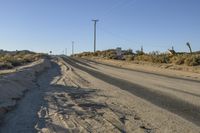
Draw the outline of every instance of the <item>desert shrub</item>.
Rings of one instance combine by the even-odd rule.
[[[45,56],[46,55],[41,54],[37,54],[29,51],[19,51],[15,52],[5,52],[5,53],[0,55],[0,69],[8,69],[18,66],[28,63],[35,61]]]
[[[13,65],[9,62],[0,62],[0,70],[5,69],[9,69],[13,68]]]
[[[153,54],[152,55],[146,54],[142,55],[139,55],[134,58],[134,60],[139,61],[143,61],[155,63],[169,63],[170,57],[168,55],[164,54],[157,55]]]
[[[200,65],[200,55],[192,55],[188,57],[187,57],[184,62],[185,64],[189,66],[193,66]]]
[[[24,62],[28,63],[34,61],[35,61],[36,56],[35,56],[31,54],[27,54],[22,57],[22,58]]]
[[[127,61],[131,61],[134,60],[134,56],[132,55],[125,55],[124,54],[123,59]]]
[[[108,51],[103,51],[103,53],[101,54],[103,54],[105,58],[110,59],[117,59],[117,56],[115,51],[111,50],[106,50]]]
[[[166,54],[150,54],[136,55],[134,59],[136,61],[145,61],[155,63],[172,63],[178,65],[182,65],[184,64],[189,66],[193,66],[200,65],[200,54],[189,54],[183,53],[181,54],[173,55],[173,56]]]
[[[200,65],[200,55],[198,54],[178,54],[180,55],[175,55],[170,59],[170,63],[174,63],[175,64],[180,65],[184,64],[190,66]]]
[[[129,49],[124,51],[124,55],[133,55],[133,53],[132,49]]]
[[[99,53],[95,52],[94,51],[93,56],[98,56],[98,54]]]
[[[143,52],[139,50],[137,50],[136,53],[138,55],[144,55],[144,52]]]
[[[38,60],[42,58],[50,58],[46,55],[44,54],[40,54],[36,53],[38,54],[29,55],[33,58],[32,59],[31,61],[35,61]]]
[[[117,59],[117,55],[113,53],[111,53],[107,55],[106,58],[111,59]]]
[[[96,51],[94,54],[94,56],[101,56],[101,51]]]
[[[136,51],[136,54],[132,53],[132,51],[130,50],[123,51],[124,54],[122,58],[121,57],[117,57],[116,52],[116,50],[112,49],[108,49],[110,50],[98,51],[94,52],[96,53],[90,52],[86,52],[78,54],[76,55],[79,57],[90,57],[95,56],[108,59],[121,59],[129,61],[135,60],[133,61],[142,61],[156,63],[170,63],[178,65],[182,65],[184,64],[190,66],[200,65],[200,54],[196,53],[197,54],[188,54],[184,52],[178,52],[178,53],[174,55],[170,55],[165,53],[160,53],[159,51],[155,51],[151,52],[148,54],[146,54],[140,51]]]
[[[170,60],[170,63],[175,63],[173,64],[179,65],[184,64],[185,60],[187,57],[188,56],[184,54],[181,54],[173,56]]]
[[[8,61],[13,65],[11,66],[15,66],[14,67],[22,65],[24,62],[21,60],[13,60],[15,59]]]
[[[88,57],[92,56],[92,53],[90,52],[82,52],[84,53],[76,54],[76,56],[83,57]]]
[[[154,55],[150,56],[152,57],[152,62],[155,63],[169,63],[170,57],[168,55],[164,54],[159,54],[161,55]]]
[[[137,55],[134,59],[134,60],[141,61],[145,61],[152,62],[152,57],[146,54],[142,54],[144,55]]]
[[[161,53],[158,51],[153,51],[148,53],[150,54],[148,55],[159,55]]]

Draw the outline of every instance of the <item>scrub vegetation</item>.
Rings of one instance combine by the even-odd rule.
[[[5,51],[1,50],[0,53],[0,70],[5,69],[11,69],[18,66],[25,65],[25,64],[33,62],[43,57],[44,55],[45,54],[34,53],[34,52],[23,50],[25,51]]]
[[[152,52],[148,53],[140,52],[142,51],[137,51],[134,53],[129,50],[124,50],[122,55],[119,57],[114,49],[110,49],[110,50],[99,51],[95,52],[84,52],[79,54],[75,54],[74,56],[81,57],[98,57],[106,59],[124,60],[129,61],[137,61],[135,62],[141,61],[145,62],[158,63],[173,64],[180,65],[195,66],[200,65],[200,54],[199,52],[189,53],[179,53],[173,54],[165,53],[161,53],[157,51]]]

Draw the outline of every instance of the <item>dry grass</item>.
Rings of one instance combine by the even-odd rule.
[[[79,54],[75,54],[74,56],[79,57],[100,57],[108,59],[117,59],[117,56],[115,50],[110,49],[110,50],[101,51],[91,52],[84,52]]]
[[[152,53],[146,54],[133,54],[131,53],[123,55],[122,59],[121,57],[120,59],[128,61],[141,61],[155,63],[176,64],[177,65],[195,66],[200,65],[200,54],[196,53],[195,54],[181,53],[174,55],[170,55],[165,53],[153,52]],[[115,50],[111,50],[113,49],[109,50],[93,52],[86,52],[78,54],[77,54],[74,56],[81,57],[99,57],[107,59],[119,59],[116,54]]]

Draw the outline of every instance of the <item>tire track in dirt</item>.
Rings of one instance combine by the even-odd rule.
[[[182,117],[187,120],[192,122],[197,125],[200,126],[200,112],[199,114],[200,107],[196,106],[193,105],[184,101],[163,93],[159,91],[154,91],[149,88],[146,88],[142,86],[135,84],[132,83],[125,80],[110,76],[94,70],[78,65],[75,60],[74,60],[70,58],[63,58],[64,60],[72,66],[76,68],[86,72],[95,77],[108,83],[118,87],[129,92],[158,106],[165,109]]]
[[[124,130],[115,123],[125,125],[120,122],[118,116],[113,117],[109,117],[109,115],[106,115],[106,120],[104,117],[104,113],[114,113],[108,106],[105,102],[99,101],[94,98],[98,97],[99,98],[98,94],[98,90],[91,88],[88,81],[83,77],[79,75],[79,71],[74,70],[72,66],[66,63],[58,64],[61,68],[61,75],[55,78],[49,88],[44,97],[46,105],[44,105],[38,113],[39,120],[36,126],[38,131],[45,132],[104,132],[119,132]],[[139,125],[138,129],[144,130]]]

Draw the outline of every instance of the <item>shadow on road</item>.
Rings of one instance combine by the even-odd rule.
[[[94,70],[89,69],[85,67],[81,66],[77,64],[70,58],[62,58],[72,66],[78,69],[82,70],[95,77],[98,78],[103,81],[118,87],[124,90],[128,91],[133,94],[154,104],[171,112],[176,114],[192,122],[199,126],[200,126],[200,114],[199,112],[200,108],[184,101],[171,96],[163,93],[159,91],[154,91],[150,89],[130,82],[125,80],[110,76]]]
[[[158,76],[165,77],[173,79],[175,79],[187,81],[198,83],[199,83],[199,80],[192,79],[186,78],[188,79],[180,77],[176,77],[168,75],[155,73],[145,71],[137,70],[129,68],[125,68],[117,66],[104,63],[98,62],[93,60],[87,59],[82,59],[85,61],[89,63],[92,62],[96,64],[105,65],[106,66],[113,67],[119,69],[127,70],[131,71],[138,72],[142,73],[147,74]],[[71,57],[70,59],[72,59]]]

